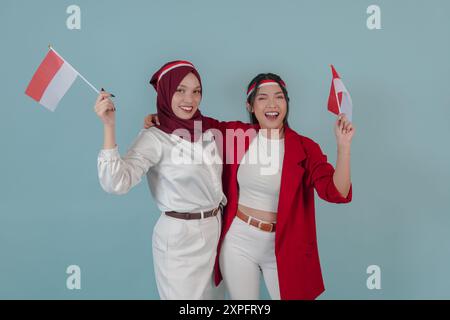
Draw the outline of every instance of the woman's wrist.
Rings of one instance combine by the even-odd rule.
[[[103,149],[112,149],[116,147],[115,134],[115,126],[113,125],[109,125],[105,124],[104,127],[104,142]]]
[[[337,147],[338,153],[343,154],[350,154],[351,150],[351,145],[349,144],[338,144]]]

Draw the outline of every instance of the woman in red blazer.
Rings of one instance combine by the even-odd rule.
[[[352,198],[352,187],[350,177],[350,151],[351,141],[355,131],[344,115],[340,115],[335,125],[338,152],[336,170],[330,164],[317,143],[310,139],[297,133],[288,126],[287,119],[289,99],[285,84],[279,77],[273,74],[261,74],[251,81],[248,88],[247,106],[257,129],[266,129],[266,134],[272,138],[284,138],[284,154],[277,184],[275,177],[251,176],[256,171],[241,163],[245,156],[241,157],[238,150],[239,144],[234,142],[234,148],[225,148],[227,156],[232,151],[235,161],[224,164],[223,185],[228,201],[224,214],[223,227],[217,253],[215,275],[216,285],[220,282],[223,272],[226,286],[232,299],[257,299],[259,295],[259,277],[263,274],[269,293],[273,299],[316,299],[324,290],[317,244],[315,220],[314,189],[323,200],[334,203],[349,203]],[[227,130],[250,129],[251,125],[235,122],[226,124]],[[275,205],[269,201],[264,205],[265,198],[273,198],[278,195]],[[245,151],[249,152],[252,144],[250,140],[245,145]],[[267,210],[254,209],[265,205],[271,209]],[[260,191],[263,186],[269,190]],[[257,137],[265,139],[259,133]],[[273,192],[278,188],[279,193]]]
[[[259,280],[262,273],[271,299],[316,299],[324,290],[317,244],[315,218],[314,189],[321,199],[334,203],[349,203],[352,198],[352,186],[350,178],[350,148],[355,129],[342,113],[334,124],[337,143],[337,161],[335,170],[321,150],[318,144],[311,139],[297,133],[288,126],[289,97],[285,84],[279,76],[270,73],[257,75],[248,86],[247,105],[253,124],[238,122],[220,122],[210,118],[211,126],[220,129],[224,138],[224,147],[223,188],[228,200],[224,213],[222,232],[217,251],[215,269],[215,284],[219,284],[223,277],[231,299],[259,299]],[[270,144],[278,139],[278,147],[271,148],[272,156],[278,154],[280,167],[271,174],[258,174],[257,168],[261,172],[261,163],[249,163],[247,156],[266,143]],[[146,118],[146,125],[151,125],[152,116]],[[250,139],[242,139],[242,131]],[[261,148],[257,153],[261,155]]]

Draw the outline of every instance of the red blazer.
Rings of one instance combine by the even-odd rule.
[[[285,128],[285,151],[283,163],[277,215],[277,227],[275,233],[275,251],[277,263],[281,299],[311,300],[316,298],[325,290],[321,270],[317,244],[315,220],[314,189],[323,200],[334,203],[349,203],[352,198],[352,184],[347,197],[343,197],[336,188],[333,181],[334,169],[320,149],[319,145],[312,140],[297,133],[288,127]],[[222,243],[236,214],[239,197],[239,186],[237,180],[237,173],[243,154],[234,163],[228,164],[224,161],[223,178],[223,189],[228,201],[224,211],[222,231],[217,251],[215,267],[215,284],[218,285],[222,279],[218,259]],[[214,122],[215,126],[220,128],[223,133],[228,129],[246,129],[259,127],[239,122]],[[233,150],[225,147],[224,155],[231,152],[237,153],[237,145],[235,142]],[[245,146],[245,152],[249,148],[250,141],[246,141]]]

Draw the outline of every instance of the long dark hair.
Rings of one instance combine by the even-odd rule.
[[[272,73],[263,73],[256,75],[249,84],[247,88],[248,89],[254,85],[255,85],[255,90],[248,96],[247,101],[251,106],[253,106],[258,89],[257,89],[263,80],[272,80],[278,83],[281,88],[287,103],[287,110],[286,115],[284,119],[284,124],[288,126],[289,103],[289,98],[287,90],[283,84],[284,83],[280,76]],[[258,124],[258,121],[254,114],[249,109],[250,120],[252,124]]]

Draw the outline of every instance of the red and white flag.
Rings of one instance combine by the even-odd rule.
[[[79,76],[85,81],[98,93],[98,90],[94,87],[82,76],[51,47],[49,51],[35,73],[25,92],[30,97],[48,109],[54,112],[62,98],[70,88],[78,76]]]
[[[341,113],[345,113],[350,123],[352,120],[352,100],[350,95],[344,84],[340,78],[339,74],[338,74],[333,65],[331,65],[332,72],[333,76],[328,103],[328,110],[333,113],[337,115]]]

